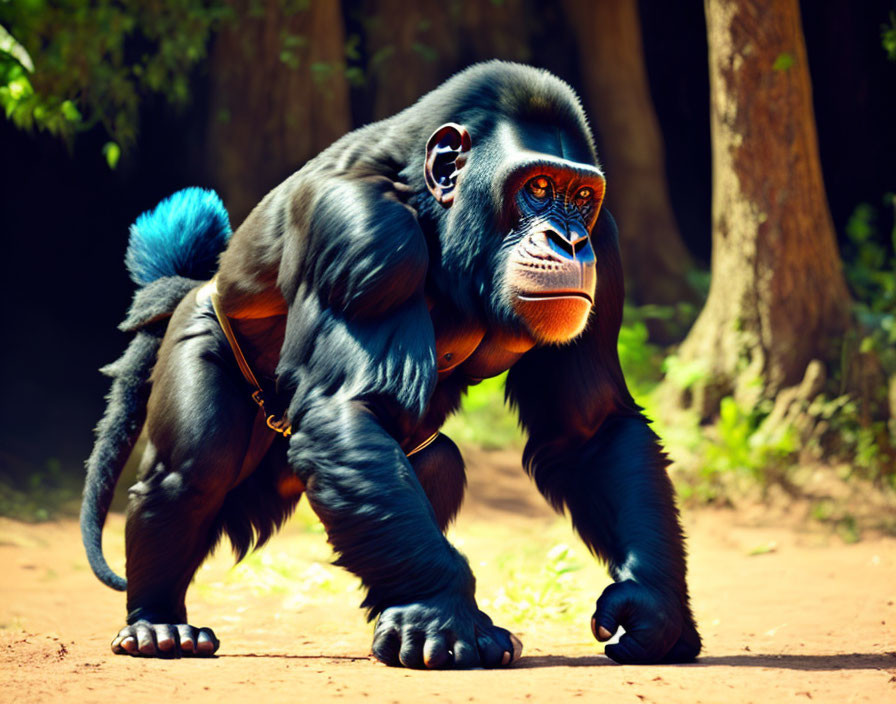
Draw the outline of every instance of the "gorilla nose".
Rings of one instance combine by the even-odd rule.
[[[549,246],[553,252],[565,259],[575,260],[586,246],[588,242],[588,236],[578,237],[570,233],[561,233],[552,229],[544,230],[544,234]]]

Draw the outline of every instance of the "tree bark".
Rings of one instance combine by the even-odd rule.
[[[280,0],[238,0],[233,4],[234,18],[217,36],[211,59],[209,133],[206,149],[206,167],[214,184],[223,195],[234,225],[238,225],[266,192],[324,148],[351,129],[348,85],[345,76],[345,34],[340,3],[329,0],[311,0],[307,3],[287,3]]]
[[[668,305],[684,302],[697,303],[699,296],[686,275],[695,265],[680,236],[671,207],[666,180],[664,146],[649,90],[641,37],[641,29],[636,0],[597,0],[585,3],[567,0],[564,5],[577,40],[589,114],[601,137],[601,156],[607,172],[607,204],[618,222],[627,296],[632,302]]]
[[[733,393],[738,401],[747,406],[800,383],[811,360],[836,361],[844,335],[851,326],[850,297],[843,276],[821,174],[806,55],[797,0],[705,0],[709,49],[711,120],[713,155],[713,227],[712,280],[707,303],[680,350],[682,360],[706,363],[709,376],[694,388],[691,402],[705,418],[716,413],[721,396]]]
[[[447,77],[474,62],[494,58],[524,62],[529,58],[528,12],[525,0],[506,0],[500,3],[466,0],[459,2],[446,2],[442,0],[368,0],[363,6],[367,29],[366,37],[370,86],[373,96],[373,120],[390,116],[412,104],[423,95],[437,87]]]

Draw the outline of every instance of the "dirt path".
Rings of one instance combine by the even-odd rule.
[[[562,523],[550,515],[508,458],[501,456],[471,470],[471,492],[479,497],[467,504],[452,535],[478,572],[480,604],[499,622],[519,634],[525,645],[524,658],[508,671],[414,672],[384,667],[367,659],[371,629],[355,606],[360,600],[355,581],[329,565],[327,545],[309,513],[303,512],[264,550],[236,568],[223,548],[200,573],[188,596],[192,622],[213,626],[224,644],[214,660],[152,661],[110,655],[108,644],[124,616],[124,597],[100,585],[88,570],[74,520],[35,526],[0,520],[0,702],[238,701],[253,696],[265,702],[418,702],[614,701],[627,702],[896,702],[896,539],[875,537],[851,546],[819,533],[739,526],[735,515],[707,511],[687,516],[692,597],[706,647],[699,663],[687,666],[622,667],[607,659],[590,635],[588,621],[594,600],[608,580]],[[107,554],[118,569],[123,565],[123,520],[115,515],[107,528]]]

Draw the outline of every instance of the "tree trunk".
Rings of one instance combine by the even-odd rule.
[[[266,192],[351,128],[348,86],[345,76],[345,34],[340,3],[329,0],[315,0],[296,4],[297,10],[281,0],[238,0],[233,3],[234,17],[217,36],[211,59],[209,134],[206,149],[206,167],[214,184],[221,191],[236,227]]]
[[[685,301],[696,303],[700,297],[686,276],[695,265],[680,236],[671,207],[666,181],[664,146],[649,90],[641,40],[641,30],[636,0],[599,0],[585,3],[567,0],[565,7],[578,44],[589,114],[601,137],[601,156],[607,171],[607,204],[618,222],[627,296],[632,302],[670,305]]]
[[[809,74],[797,0],[705,0],[709,49],[711,120],[713,156],[713,226],[712,281],[706,305],[681,348],[680,359],[707,364],[708,377],[694,387],[691,402],[705,419],[716,412],[721,397],[732,393],[739,402],[747,406],[800,383],[811,360],[836,361],[844,336],[850,327],[850,297],[844,280],[820,170]]]
[[[494,58],[525,62],[529,57],[528,15],[525,0],[505,0],[499,3],[476,0],[448,3],[443,0],[369,0],[362,5],[366,19],[366,43],[371,93],[373,97],[373,120],[390,116],[412,104],[424,94],[434,89],[447,77],[474,62]]]
[[[425,0],[409,3],[404,0],[369,0],[362,5],[366,23],[367,74],[368,82],[366,87],[374,121],[388,117],[411,105],[441,82],[456,63],[458,47],[451,34],[444,29],[451,16],[446,3],[435,0]]]

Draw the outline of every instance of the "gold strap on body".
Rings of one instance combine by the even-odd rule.
[[[288,438],[292,433],[291,425],[285,415],[278,418],[273,414],[269,414],[265,406],[264,394],[261,386],[248,363],[230,323],[229,319],[223,311],[216,285],[216,279],[214,278],[201,288],[198,294],[199,298],[207,296],[211,300],[215,315],[224,334],[230,346],[241,373],[248,384],[254,388],[251,397],[263,412],[268,428]]]
[[[251,368],[240,346],[229,320],[222,307],[216,284],[216,279],[212,278],[209,282],[202,286],[197,295],[200,301],[206,297],[210,299],[212,304],[215,315],[232,351],[241,373],[248,384],[254,388],[251,396],[253,401],[262,409],[268,428],[288,438],[292,433],[291,425],[285,415],[279,418],[267,412],[262,388]],[[441,432],[437,431],[405,454],[408,458],[421,451],[433,443],[439,436]]]
[[[405,453],[408,458],[421,451],[430,445],[439,437],[440,433],[441,432],[437,431],[430,436],[411,450]]]

